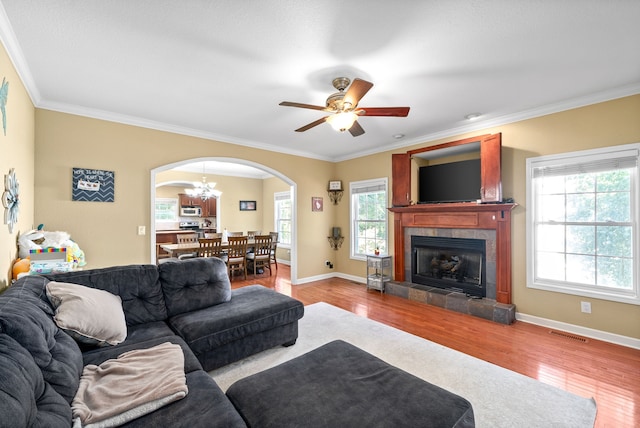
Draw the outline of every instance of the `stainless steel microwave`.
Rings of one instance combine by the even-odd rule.
[[[202,213],[202,211],[201,207],[191,206],[182,206],[180,210],[180,215],[183,216],[188,216],[201,217]]]

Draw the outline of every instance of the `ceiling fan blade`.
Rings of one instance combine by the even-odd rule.
[[[365,133],[364,129],[361,126],[358,122],[359,121],[355,121],[351,127],[350,126],[349,131],[353,137],[356,137],[361,135]]]
[[[295,130],[295,132],[303,132],[323,123],[327,120],[329,116],[327,116],[322,118],[308,124],[302,127]]]
[[[329,111],[326,107],[318,106],[307,104],[292,102],[283,101],[278,105],[282,106],[286,106],[302,108],[318,110],[327,111]]]
[[[348,89],[343,99],[343,103],[350,103],[352,107],[355,107],[363,96],[373,87],[373,83],[356,78],[352,83]]]
[[[401,117],[405,117],[409,114],[410,107],[364,107],[358,109],[354,112],[360,116],[386,116]]]

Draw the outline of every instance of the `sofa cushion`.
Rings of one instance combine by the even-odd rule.
[[[42,300],[24,289],[25,284],[21,283],[6,290],[0,297],[0,331],[10,336],[29,352],[35,362],[42,372],[43,378],[61,395],[70,403],[77,389],[83,365],[81,352],[76,342],[67,334],[56,326],[52,319],[53,309]]]
[[[204,428],[246,428],[246,424],[214,380],[205,371],[199,370],[186,374],[187,385],[189,392],[186,397],[170,404],[142,417],[122,425],[122,428],[175,427]]]
[[[141,342],[155,338],[176,336],[176,333],[170,328],[166,322],[161,321],[152,322],[128,327],[127,336],[126,340],[119,345],[124,345]]]
[[[202,366],[192,351],[187,345],[182,338],[174,334],[173,335],[154,338],[138,342],[129,342],[128,340],[119,345],[111,347],[95,348],[83,353],[84,365],[94,364],[99,365],[107,360],[116,358],[121,354],[132,350],[149,348],[167,342],[179,345],[182,349],[184,356],[184,369],[185,373],[197,370],[201,370]]]
[[[106,291],[71,283],[51,281],[46,285],[47,296],[56,310],[54,320],[58,326],[66,331],[75,339],[84,344],[101,346],[106,344],[115,345],[125,340],[127,332],[127,327],[120,297]]]
[[[12,338],[6,334],[0,334],[0,427],[63,427],[68,428],[71,424],[71,410],[68,402],[47,383],[43,379],[41,371],[28,351]]]
[[[285,295],[276,292],[260,285],[252,285],[233,290],[232,297],[228,303],[170,317],[168,323],[187,343],[197,355],[216,348],[228,343],[288,324],[295,322],[304,315],[304,307],[302,303]]]
[[[229,301],[231,297],[231,287],[226,266],[221,259],[214,257],[200,257],[169,263],[165,263],[158,266],[159,273],[168,313],[168,317],[208,307]]]
[[[127,325],[133,325],[150,322],[165,320],[167,316],[163,293],[159,283],[158,271],[155,265],[128,265],[56,274],[44,275],[47,279],[63,282],[68,282],[104,290],[121,297]]]

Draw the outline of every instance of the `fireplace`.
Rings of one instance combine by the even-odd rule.
[[[425,236],[411,235],[411,282],[462,293],[478,298],[486,298],[486,250],[485,239],[474,239]]]
[[[450,204],[416,205],[389,208],[394,214],[394,281],[400,283],[411,280],[411,262],[410,241],[412,235],[478,239],[484,239],[486,243],[486,298],[479,301],[494,300],[499,304],[511,305],[511,210],[517,205],[513,203],[495,204],[454,203]]]

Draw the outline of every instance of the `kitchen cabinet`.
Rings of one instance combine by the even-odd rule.
[[[204,201],[202,201],[202,217],[216,217],[217,205],[217,199],[213,197],[211,197]]]
[[[179,194],[179,202],[181,207],[184,206],[191,206],[202,207],[202,202],[203,202],[200,197],[193,197],[189,195],[185,194]]]

